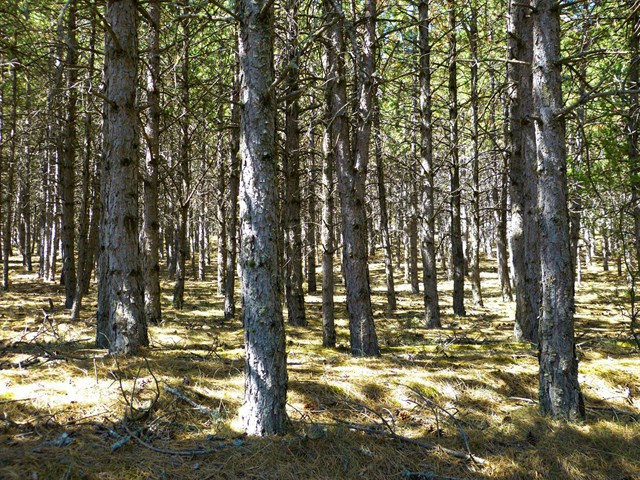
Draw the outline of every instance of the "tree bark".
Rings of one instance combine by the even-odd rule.
[[[512,97],[510,107],[511,141],[511,165],[510,172],[511,184],[512,230],[511,235],[514,288],[516,293],[516,316],[514,328],[514,336],[517,341],[538,342],[538,320],[540,304],[540,259],[538,249],[537,196],[535,151],[536,147],[534,128],[531,118],[533,111],[531,62],[533,57],[533,40],[531,11],[514,0],[510,2],[509,21],[509,59],[525,63],[508,63],[509,79]]]
[[[307,196],[308,214],[308,221],[306,225],[305,237],[307,246],[307,257],[306,261],[307,275],[307,291],[310,293],[317,293],[316,267],[317,247],[317,198],[316,187],[318,180],[316,161],[315,138],[314,133],[315,123],[312,121],[309,126],[308,133],[308,140],[309,144],[308,157],[309,180]]]
[[[376,101],[374,115],[374,142],[376,166],[377,188],[380,213],[380,222],[381,238],[384,251],[386,292],[388,310],[392,311],[396,310],[397,306],[395,288],[391,238],[390,238],[387,199],[383,162],[383,154],[380,121],[380,112]]]
[[[630,181],[631,185],[634,226],[634,243],[638,271],[640,271],[640,131],[640,104],[638,94],[632,94],[629,98],[629,106],[627,130],[627,135],[629,146],[629,160],[631,177]],[[629,67],[629,90],[633,91],[640,88],[640,14],[637,0],[630,0],[630,30],[629,45],[631,53],[631,61]]]
[[[574,299],[574,280],[571,259],[567,203],[566,150],[563,124],[559,114],[563,107],[562,100],[560,60],[560,25],[559,12],[554,0],[533,0],[533,99],[536,116],[535,127],[538,167],[538,206],[540,210],[542,285],[542,303],[540,324],[539,353],[540,366],[539,381],[539,398],[541,411],[553,417],[569,420],[584,418],[584,404],[578,381],[578,364],[576,356],[573,325]]]
[[[18,64],[18,60],[14,58],[11,70],[11,97],[9,127],[9,152],[7,168],[7,177],[4,203],[5,207],[4,215],[5,219],[3,235],[3,253],[2,257],[3,263],[3,290],[8,291],[10,286],[9,269],[9,258],[11,254],[11,242],[13,211],[14,178],[16,165],[17,121],[17,87],[18,79],[17,74]]]
[[[344,49],[342,30],[344,26],[342,12],[336,12],[335,26],[331,28],[330,41],[336,56],[336,80],[332,82],[332,139],[334,143],[334,154],[338,170],[338,178],[342,215],[343,261],[350,334],[351,351],[354,356],[378,355],[379,351],[371,304],[368,267],[366,231],[365,186],[370,144],[372,103],[374,93],[376,5],[375,0],[366,0],[364,26],[365,31],[358,63],[357,107],[355,112],[356,126],[354,144],[354,155],[350,155],[349,126],[347,115],[347,104],[346,81],[342,56]],[[329,2],[328,9],[339,7]]]
[[[148,6],[149,22],[148,44],[146,98],[148,106],[147,121],[145,126],[146,146],[143,199],[144,199],[142,241],[144,269],[144,312],[146,321],[150,324],[159,324],[161,320],[161,294],[159,278],[160,271],[159,252],[159,228],[158,195],[159,181],[158,174],[160,147],[160,117],[161,113],[160,98],[160,78],[161,74],[160,53],[161,8],[158,0],[151,0]]]
[[[105,128],[105,156],[108,188],[103,237],[105,241],[107,261],[106,280],[109,295],[101,300],[108,302],[108,323],[106,331],[98,333],[105,334],[110,354],[115,355],[136,353],[140,347],[148,345],[147,327],[144,316],[143,285],[138,239],[138,142],[136,92],[138,55],[137,44],[137,12],[134,0],[108,0],[106,20],[110,26],[105,42],[105,94],[107,98]]]
[[[437,282],[437,267],[435,245],[436,232],[435,227],[434,192],[435,184],[433,150],[432,102],[431,81],[431,54],[429,4],[429,0],[420,0],[418,4],[419,20],[418,28],[420,61],[419,62],[419,80],[420,88],[419,97],[420,119],[420,161],[424,183],[424,187],[422,195],[422,221],[420,226],[423,275],[424,309],[425,326],[430,329],[441,327]]]
[[[245,431],[250,435],[284,434],[287,422],[286,405],[287,380],[284,326],[280,298],[278,255],[277,251],[278,203],[276,188],[276,158],[275,131],[276,111],[275,94],[271,87],[274,80],[273,53],[274,26],[273,7],[267,0],[258,1],[240,0],[238,4],[238,14],[240,18],[239,52],[241,77],[241,99],[242,107],[240,152],[242,157],[240,205],[242,237],[240,260],[242,276],[243,319],[246,354],[245,367],[245,393],[241,414]]]
[[[283,154],[283,168],[285,181],[284,214],[285,293],[288,312],[288,323],[297,326],[306,326],[303,284],[301,212],[300,177],[300,142],[298,93],[299,87],[299,76],[298,25],[298,0],[289,0],[287,11],[288,19],[287,40],[287,57],[288,63],[286,77],[286,88],[287,98],[285,102],[285,148]]]
[[[459,150],[457,79],[457,61],[456,30],[457,26],[455,4],[455,0],[447,0],[448,9],[449,45],[448,72],[449,107],[449,136],[450,170],[451,250],[453,277],[453,311],[455,315],[464,316],[466,312],[464,304],[464,289],[465,261],[462,240],[461,211],[461,196]]]

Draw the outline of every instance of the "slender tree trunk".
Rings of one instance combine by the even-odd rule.
[[[389,225],[387,201],[383,163],[383,155],[380,120],[380,112],[376,101],[374,113],[374,142],[376,166],[377,187],[380,213],[380,222],[381,238],[384,251],[387,306],[390,311],[396,310],[397,306],[394,279],[394,273],[392,253],[392,247],[389,229]]]
[[[457,25],[455,5],[455,0],[447,0],[448,9],[449,45],[448,72],[449,107],[449,141],[450,163],[450,197],[451,219],[451,248],[453,279],[453,311],[455,315],[464,316],[466,312],[464,304],[464,289],[465,261],[462,240],[461,209],[461,193],[460,176],[458,126],[457,71],[457,60],[456,31]]]
[[[160,271],[159,250],[159,228],[158,195],[159,182],[158,173],[160,149],[160,117],[161,113],[160,98],[160,79],[161,75],[160,50],[161,8],[158,0],[151,0],[148,6],[149,22],[147,66],[146,77],[146,98],[148,106],[147,121],[145,126],[146,148],[143,197],[144,201],[142,235],[143,260],[144,264],[144,311],[147,324],[159,324],[161,320],[161,294],[159,278]]]
[[[629,146],[629,161],[631,177],[631,185],[634,225],[634,235],[637,267],[640,272],[640,131],[640,104],[638,94],[632,94],[629,98],[629,107],[627,131],[627,135]],[[640,12],[637,0],[629,0],[631,15],[629,19],[630,23],[630,42],[631,60],[629,68],[629,90],[636,91],[640,88]]]
[[[239,148],[240,142],[240,128],[239,87],[239,75],[235,73],[233,82],[231,96],[231,127],[229,151],[229,184],[227,202],[227,243],[228,253],[226,259],[226,267],[224,299],[224,316],[227,320],[235,316],[235,294],[236,262],[238,247],[238,205],[240,174]]]
[[[349,315],[350,341],[352,354],[357,356],[370,355],[378,355],[379,351],[371,304],[366,243],[365,185],[370,146],[372,102],[374,96],[375,44],[375,33],[376,11],[375,0],[367,0],[365,5],[364,34],[362,49],[358,54],[359,66],[357,91],[356,126],[354,144],[355,155],[350,155],[349,126],[346,107],[347,103],[346,81],[342,56],[344,49],[344,42],[342,34],[343,22],[342,17],[336,12],[336,27],[331,29],[330,37],[331,47],[336,52],[337,72],[336,81],[332,81],[332,138],[334,145],[334,154],[338,168],[338,184],[340,195],[342,215],[343,265],[346,288],[347,308]],[[333,9],[334,5],[329,2],[328,8]]]
[[[338,80],[337,59],[337,53],[332,46],[326,46],[322,56],[323,68],[326,80],[324,92],[325,104],[324,120],[323,124],[324,130],[322,142],[323,154],[322,187],[323,202],[322,213],[321,239],[322,243],[322,308],[323,346],[332,348],[336,346],[336,335],[334,319],[334,256],[335,252],[334,205],[334,193],[335,189],[334,176],[334,141],[332,137],[333,126],[332,125],[333,115],[332,98]],[[332,26],[329,35],[335,35],[340,33],[332,31],[337,27]],[[329,13],[327,21],[331,22],[334,17]],[[327,10],[331,13],[331,6]]]
[[[317,293],[316,265],[317,249],[317,198],[316,187],[318,180],[316,161],[315,141],[314,130],[315,125],[313,121],[309,124],[308,133],[308,139],[309,147],[308,154],[309,180],[307,196],[308,214],[309,221],[306,224],[306,230],[305,237],[307,245],[307,275],[308,293]]]
[[[284,229],[285,277],[285,293],[288,312],[288,321],[290,325],[302,326],[306,325],[303,284],[302,250],[301,211],[300,180],[300,148],[298,92],[299,88],[299,56],[297,40],[298,36],[298,0],[289,0],[287,9],[288,19],[287,43],[288,67],[286,76],[287,98],[285,102],[285,148],[283,154],[283,166],[285,182]]]
[[[511,237],[514,286],[516,293],[516,316],[514,328],[514,336],[517,341],[538,342],[538,320],[540,304],[540,258],[538,250],[537,197],[535,148],[536,149],[534,126],[531,120],[533,111],[531,62],[533,57],[533,35],[530,9],[513,0],[510,4],[509,21],[509,59],[525,63],[510,63],[508,67],[509,79],[512,96],[510,108],[511,138],[511,165],[510,172],[511,184],[512,228]]]
[[[24,141],[24,154],[25,158],[24,163],[24,178],[21,179],[21,197],[20,202],[24,233],[23,264],[28,272],[32,272],[32,215],[31,192],[32,185],[31,178],[32,151],[31,150],[31,123],[30,119],[32,91],[30,78],[26,78],[27,87],[25,109],[28,113],[25,118],[24,129],[26,133]]]
[[[471,278],[473,301],[476,306],[483,306],[480,277],[480,254],[481,238],[480,196],[479,159],[479,107],[478,84],[478,69],[479,65],[478,54],[478,36],[477,13],[476,9],[472,4],[470,8],[471,14],[468,34],[471,53],[471,64],[470,68],[471,78],[471,110],[472,150],[471,168],[472,172],[472,197],[470,231],[471,229]]]
[[[140,347],[148,345],[147,327],[144,316],[143,293],[143,282],[138,241],[138,142],[136,92],[138,55],[137,46],[137,12],[134,0],[108,0],[106,20],[110,26],[105,42],[105,94],[107,99],[105,129],[105,155],[108,191],[103,237],[105,241],[107,261],[106,280],[109,295],[101,300],[108,302],[108,324],[106,330],[98,333],[106,336],[110,354],[115,355],[136,353]]]
[[[77,59],[78,47],[75,34],[76,26],[76,0],[70,0],[67,15],[67,27],[66,38],[61,31],[59,41],[66,41],[67,46],[66,59],[67,91],[67,107],[63,136],[63,146],[60,171],[61,177],[62,228],[61,236],[62,244],[62,264],[65,289],[65,308],[72,308],[76,286],[75,253],[75,203],[74,199],[75,185],[76,128],[77,92],[76,84],[77,80]]]
[[[217,215],[219,224],[218,235],[217,262],[217,281],[216,288],[219,295],[223,294],[225,285],[226,265],[228,251],[227,219],[224,204],[227,186],[226,185],[226,177],[225,172],[226,168],[225,161],[225,153],[222,147],[222,139],[221,139],[218,150],[220,153],[219,159],[218,190]],[[222,116],[223,112],[220,108],[219,115],[219,120],[221,124],[223,120]]]
[[[190,20],[186,14],[182,21],[182,62],[180,80],[180,102],[181,106],[180,127],[180,138],[178,194],[179,208],[178,206],[179,222],[176,246],[176,278],[173,295],[173,306],[180,311],[184,305],[184,295],[186,272],[186,260],[189,254],[188,238],[187,233],[189,216],[190,174],[190,75],[190,47],[191,43],[190,30]],[[189,5],[184,1],[183,6],[186,13]]]
[[[437,282],[437,273],[435,243],[436,234],[435,225],[434,190],[435,185],[434,172],[432,115],[430,23],[429,12],[429,0],[420,0],[418,4],[419,14],[419,51],[420,55],[419,68],[419,78],[420,90],[419,97],[420,119],[420,161],[424,183],[422,198],[422,221],[420,226],[423,275],[424,306],[425,326],[430,329],[441,327]]]
[[[275,138],[276,102],[271,86],[274,80],[273,53],[274,25],[273,7],[264,0],[256,2],[239,0],[238,13],[241,19],[239,41],[242,110],[241,139],[242,175],[240,201],[242,240],[240,259],[242,274],[243,322],[245,330],[246,366],[244,403],[241,412],[245,432],[251,435],[283,434],[287,423],[286,404],[287,380],[284,324],[281,307],[278,270],[277,235],[276,152]]]
[[[540,324],[539,353],[540,366],[539,383],[539,398],[541,411],[553,417],[574,420],[584,417],[584,404],[578,381],[578,364],[576,356],[573,325],[574,299],[574,280],[571,262],[567,201],[566,149],[562,119],[558,116],[562,108],[561,74],[560,67],[560,24],[559,11],[554,0],[533,0],[533,97],[536,116],[535,127],[538,167],[538,205],[540,210],[542,283],[542,303]]]
[[[18,63],[17,59],[14,59],[11,69],[11,98],[9,126],[9,150],[5,196],[5,209],[4,211],[5,219],[3,235],[3,290],[8,291],[10,286],[9,271],[9,260],[11,253],[11,241],[13,214],[13,209],[14,177],[16,165],[17,121],[17,87],[18,79],[17,75]]]

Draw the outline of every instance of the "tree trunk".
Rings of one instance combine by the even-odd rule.
[[[15,58],[11,70],[11,114],[9,122],[9,150],[5,196],[5,212],[4,210],[5,219],[3,235],[3,253],[2,257],[3,263],[3,290],[8,291],[10,286],[9,271],[9,258],[11,254],[11,239],[13,214],[12,210],[13,204],[14,182],[14,177],[16,165],[17,119],[17,104],[18,100],[17,95],[17,74],[18,62]]]
[[[457,69],[456,30],[457,26],[455,4],[455,0],[447,0],[448,9],[449,45],[448,72],[449,107],[449,135],[450,169],[451,247],[451,255],[453,275],[453,311],[455,315],[462,316],[466,315],[464,303],[464,289],[465,261],[462,240],[461,211],[461,193],[459,155],[458,122],[457,77]]]
[[[91,192],[91,160],[93,156],[92,142],[94,133],[93,129],[92,114],[88,106],[88,98],[85,102],[84,135],[84,151],[82,163],[81,198],[78,226],[78,242],[77,275],[71,315],[71,320],[78,320],[85,290],[86,269],[88,265],[88,257],[92,257],[89,238],[90,222],[89,211],[92,199]],[[96,26],[95,15],[92,11],[89,62],[85,87],[88,91],[92,86],[95,62],[95,48]]]
[[[482,307],[483,303],[480,278],[480,250],[481,220],[480,213],[479,142],[479,107],[478,84],[478,36],[477,13],[476,8],[471,4],[470,9],[471,13],[468,34],[471,53],[471,64],[470,68],[471,80],[471,99],[472,157],[471,161],[472,179],[472,197],[470,231],[471,229],[471,276],[472,292],[474,305]]]
[[[180,118],[180,149],[179,154],[178,183],[179,219],[176,248],[176,278],[173,295],[173,306],[179,310],[183,308],[186,271],[186,260],[188,256],[188,241],[187,232],[189,215],[190,177],[190,78],[190,46],[191,42],[190,31],[190,20],[186,14],[181,22],[182,26],[182,60],[180,81],[180,106],[182,111]],[[186,13],[188,5],[185,1],[182,5]]]
[[[101,332],[106,336],[110,354],[115,355],[136,353],[141,346],[148,345],[147,327],[144,316],[143,285],[138,240],[138,147],[136,91],[138,55],[137,46],[137,13],[134,0],[108,0],[106,20],[110,26],[105,42],[105,94],[107,98],[105,128],[105,155],[108,189],[103,238],[106,244],[108,297],[101,299],[108,302],[108,324],[105,332]]]
[[[576,356],[573,323],[574,301],[574,281],[571,260],[567,202],[566,154],[563,121],[559,116],[562,106],[560,59],[560,27],[559,10],[555,5],[555,0],[533,0],[533,97],[536,116],[535,127],[538,167],[538,206],[540,213],[542,284],[542,303],[540,324],[539,349],[540,370],[539,379],[539,398],[541,411],[556,418],[575,420],[584,417],[584,404],[578,381],[578,364]]]
[[[376,101],[374,113],[374,142],[377,178],[377,186],[380,214],[380,222],[381,238],[384,251],[386,292],[387,300],[387,306],[390,311],[396,310],[397,306],[394,279],[394,272],[392,254],[392,247],[389,229],[388,211],[383,162],[383,154],[381,133],[380,126],[380,112]]]
[[[358,54],[359,66],[357,92],[356,125],[354,145],[354,155],[350,155],[349,126],[347,107],[346,79],[342,58],[344,43],[342,32],[344,25],[343,17],[339,11],[334,14],[335,26],[331,28],[330,38],[331,46],[336,56],[336,80],[332,82],[332,138],[337,169],[342,214],[343,266],[346,288],[347,309],[349,314],[350,341],[352,354],[358,356],[379,354],[378,344],[373,317],[370,294],[366,232],[365,185],[370,143],[372,102],[374,96],[375,44],[375,19],[376,11],[375,0],[367,0],[365,5],[364,34],[361,50]],[[328,8],[333,9],[339,6],[327,1]]]
[[[318,182],[317,173],[314,129],[315,125],[313,121],[309,124],[308,135],[309,146],[308,155],[309,180],[307,196],[308,214],[308,221],[306,225],[305,237],[307,245],[307,257],[306,262],[307,268],[307,284],[309,293],[317,293],[316,267],[317,247],[317,199],[316,186]]]
[[[540,304],[540,259],[538,251],[537,198],[535,147],[536,149],[534,128],[531,118],[533,111],[531,62],[533,57],[533,35],[530,9],[512,0],[509,13],[509,58],[523,63],[512,63],[508,65],[509,80],[512,92],[510,120],[511,126],[511,167],[510,171],[511,185],[512,227],[511,237],[514,286],[516,293],[516,316],[514,328],[515,340],[538,343],[538,320]]]
[[[629,158],[634,225],[634,238],[637,267],[640,272],[640,134],[638,130],[640,126],[640,105],[638,93],[629,96],[629,107],[627,131],[627,135],[629,146]],[[640,86],[640,13],[636,1],[631,1],[630,6],[631,13],[630,20],[630,42],[631,60],[629,68],[629,80],[628,90],[637,91]]]
[[[290,325],[301,326],[306,325],[303,284],[301,212],[300,181],[300,145],[299,122],[299,54],[297,41],[298,35],[298,0],[289,0],[287,11],[289,16],[287,36],[287,58],[288,62],[286,77],[286,88],[287,98],[285,102],[285,148],[283,154],[283,169],[285,181],[284,214],[285,292],[288,314],[288,321]]]
[[[158,173],[160,149],[160,117],[161,113],[160,98],[160,78],[161,74],[160,53],[161,8],[158,0],[151,0],[148,6],[149,19],[147,84],[146,95],[148,106],[147,122],[145,126],[145,133],[147,144],[144,173],[144,184],[143,197],[144,201],[142,241],[144,269],[144,312],[146,321],[150,324],[159,324],[161,320],[161,294],[159,278],[160,271],[159,252],[159,228],[158,195],[159,182]]]
[[[333,115],[332,98],[338,78],[337,61],[337,53],[331,46],[327,45],[323,53],[322,59],[326,82],[324,91],[325,107],[323,126],[324,130],[322,144],[323,152],[322,189],[323,199],[321,232],[322,250],[322,310],[323,346],[332,348],[336,346],[336,335],[334,319],[334,256],[335,252],[334,219],[334,164],[335,160],[334,151],[334,140],[332,136],[333,127],[332,125]],[[331,7],[328,7],[327,23],[331,22],[333,18],[331,14]],[[338,28],[334,24],[331,28],[329,35],[341,34],[332,30]]]
[[[227,321],[235,315],[235,294],[236,262],[238,247],[237,229],[238,204],[240,173],[240,162],[238,157],[240,137],[240,125],[239,90],[239,76],[236,71],[234,75],[231,96],[231,126],[229,152],[229,184],[227,202],[227,245],[228,251],[226,259],[226,267],[224,297],[224,317]]]
[[[420,90],[419,97],[420,119],[420,162],[424,179],[424,187],[422,197],[421,248],[422,254],[425,327],[430,329],[441,327],[437,285],[437,273],[435,243],[436,232],[435,225],[434,191],[435,183],[434,172],[432,110],[431,74],[431,56],[429,7],[429,0],[420,0],[418,4],[419,14],[419,50],[420,54],[419,69],[419,76]]]
[[[240,199],[240,212],[242,235],[240,262],[242,274],[243,320],[246,350],[244,403],[241,412],[244,429],[250,435],[283,434],[287,423],[286,406],[287,380],[284,326],[280,298],[277,240],[277,227],[278,202],[276,188],[276,158],[275,131],[276,109],[275,96],[271,86],[274,80],[273,51],[274,27],[273,7],[267,0],[257,1],[239,0],[238,13],[241,19],[239,41],[242,112],[241,127],[241,141],[242,175]]]
[[[75,255],[75,204],[74,200],[75,184],[76,129],[77,90],[76,86],[77,78],[77,59],[78,47],[75,36],[76,22],[76,12],[77,8],[75,0],[70,0],[67,16],[67,28],[66,37],[60,30],[58,41],[67,43],[66,63],[67,85],[67,108],[63,136],[63,146],[60,171],[61,177],[62,227],[61,237],[62,243],[62,264],[65,289],[65,308],[72,308],[76,286]]]

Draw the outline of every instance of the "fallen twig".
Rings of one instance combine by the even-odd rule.
[[[182,393],[179,389],[172,387],[168,385],[164,385],[163,388],[166,392],[171,394],[175,396],[184,402],[188,404],[201,413],[212,416],[219,416],[219,412],[215,410],[210,409],[204,406],[197,403]]]

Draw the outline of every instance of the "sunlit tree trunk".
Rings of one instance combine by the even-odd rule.
[[[136,353],[140,347],[148,344],[147,328],[144,317],[143,284],[138,239],[138,141],[136,92],[138,59],[137,40],[137,14],[134,0],[108,0],[106,18],[110,27],[105,40],[105,79],[106,113],[104,142],[106,182],[108,186],[103,235],[107,268],[103,279],[107,284],[107,296],[100,299],[108,304],[106,308],[108,321],[105,330],[98,332],[98,338],[104,336],[111,355]]]
[[[239,0],[238,13],[241,19],[240,25],[239,46],[242,112],[240,149],[242,161],[241,175],[240,212],[242,239],[240,258],[242,277],[243,319],[246,356],[245,365],[245,390],[241,416],[245,431],[251,435],[283,434],[287,424],[286,404],[287,382],[285,337],[280,295],[277,245],[278,203],[276,188],[276,146],[275,141],[276,101],[272,86],[274,79],[273,52],[274,28],[273,6],[266,0],[257,1]]]
[[[538,167],[538,207],[540,211],[540,250],[542,278],[542,301],[539,331],[539,399],[541,412],[556,418],[575,420],[585,417],[584,404],[578,381],[578,364],[575,351],[574,326],[574,280],[571,259],[567,203],[566,150],[563,121],[559,114],[562,109],[562,100],[560,58],[560,25],[559,10],[555,5],[555,0],[534,0],[532,13],[533,23],[533,99],[536,118],[535,127]]]

